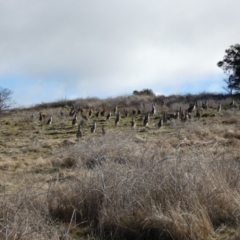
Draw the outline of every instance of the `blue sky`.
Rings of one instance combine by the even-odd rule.
[[[223,57],[226,49],[231,45],[239,43],[240,33],[235,29],[240,29],[240,16],[238,11],[240,4],[238,0],[209,0],[196,1],[190,0],[148,1],[144,0],[100,1],[57,0],[45,1],[33,1],[29,2],[13,0],[7,1],[0,0],[0,87],[7,88],[13,91],[13,98],[18,106],[30,106],[38,103],[54,101],[65,98],[70,99],[92,97],[104,98],[130,94],[135,90],[150,88],[157,94],[163,95],[208,92],[224,92],[223,72],[216,65]]]
[[[223,88],[224,84],[220,77],[206,79],[202,79],[190,80],[182,85],[183,84],[176,84],[176,86],[172,87],[172,84],[166,82],[162,87],[157,84],[150,87],[146,84],[139,88],[136,84],[136,88],[129,89],[127,88],[113,94],[109,91],[103,91],[99,92],[87,90],[91,87],[89,86],[83,89],[71,87],[66,86],[65,84],[57,81],[53,81],[31,80],[26,80],[19,77],[11,77],[13,78],[0,79],[1,87],[9,89],[13,91],[12,99],[16,101],[16,106],[31,106],[38,103],[55,101],[63,99],[72,99],[92,97],[104,98],[111,97],[126,95],[130,95],[135,90],[141,90],[145,88],[150,88],[158,95],[185,94],[190,93],[192,94],[204,92],[209,92],[213,93],[224,92]]]

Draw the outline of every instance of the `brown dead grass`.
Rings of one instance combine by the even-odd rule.
[[[224,136],[227,138],[233,138],[240,139],[240,131],[238,130],[233,131],[235,130],[228,130],[226,131]]]
[[[71,126],[71,119],[68,115],[70,107],[66,101],[61,107],[56,103],[57,108],[38,108],[13,112],[0,120],[0,129],[2,133],[0,137],[0,164],[1,176],[0,180],[1,208],[0,239],[166,239],[239,239],[240,197],[240,187],[239,114],[235,109],[223,108],[221,114],[215,114],[216,101],[211,99],[211,108],[204,112],[207,116],[198,120],[194,117],[186,123],[179,120],[168,121],[161,129],[157,129],[157,123],[163,111],[173,111],[182,106],[188,106],[188,102],[176,103],[180,96],[176,96],[167,102],[165,108],[158,107],[156,116],[150,118],[149,127],[145,128],[142,124],[142,116],[136,116],[137,128],[132,130],[130,123],[132,116],[122,118],[118,127],[114,127],[114,117],[107,123],[104,116],[97,119],[97,134],[90,134],[90,128],[95,117],[89,119],[82,127],[84,137],[76,140],[77,126]],[[154,97],[124,96],[115,99],[101,100],[93,98],[74,102],[74,105],[83,107],[86,113],[91,106],[95,112],[104,108],[108,111],[118,104],[120,111],[139,108],[145,112],[149,110],[153,101],[160,104],[162,100]],[[53,115],[53,126],[47,126],[45,122],[38,122],[38,110]],[[190,95],[183,97],[191,100],[195,102],[195,97]],[[101,129],[104,125],[107,135],[101,135]],[[36,118],[30,118],[33,110]],[[226,119],[231,125],[223,124]],[[82,120],[79,115],[78,122]],[[62,110],[64,115],[59,115]]]
[[[146,142],[140,145],[134,142],[129,135],[117,136],[112,135],[88,147],[80,144],[68,149],[65,154],[79,156],[78,177],[72,182],[58,183],[50,190],[49,201],[50,211],[53,216],[69,222],[75,209],[76,221],[88,223],[102,238],[121,235],[127,238],[136,238],[140,236],[145,239],[147,235],[151,239],[159,238],[155,236],[163,235],[167,239],[206,239],[213,235],[214,229],[226,222],[237,225],[239,220],[240,208],[240,196],[236,189],[239,177],[239,163],[235,161],[231,153],[218,152],[218,156],[214,157],[208,146],[197,149],[193,146],[186,152],[179,147],[178,152],[171,156],[171,152],[163,155],[154,142]],[[83,168],[86,174],[80,174]]]

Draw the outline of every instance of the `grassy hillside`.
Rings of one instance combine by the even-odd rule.
[[[150,239],[240,239],[240,117],[238,101],[231,105],[232,97],[224,95],[201,94],[184,96],[176,95],[168,97],[160,96],[124,96],[102,100],[95,98],[57,101],[53,103],[44,103],[28,108],[15,109],[2,115],[0,119],[0,186],[1,200],[0,239]],[[180,109],[185,111],[197,101],[197,109],[186,119],[170,117]],[[150,116],[147,127],[142,123],[155,102],[156,113]],[[120,122],[115,126],[116,114],[113,113],[116,106],[121,116]],[[158,124],[164,113],[167,117],[160,129]],[[79,123],[81,125],[82,137],[76,138]],[[96,132],[91,134],[91,127],[96,120]],[[136,128],[130,126],[133,118],[136,122]],[[48,126],[47,121],[52,116],[53,123]],[[77,124],[71,124],[76,113]],[[46,118],[39,120],[40,111]],[[112,116],[106,121],[107,115],[111,110]],[[217,110],[220,102],[221,110]],[[92,116],[88,115],[93,110]],[[205,100],[208,104],[206,109]],[[104,135],[102,129],[106,130]]]

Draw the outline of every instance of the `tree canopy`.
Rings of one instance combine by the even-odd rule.
[[[9,109],[12,105],[13,103],[12,98],[11,96],[13,92],[10,90],[6,88],[1,88],[0,86],[0,113],[1,115],[2,111]]]
[[[154,92],[150,89],[144,89],[140,91],[135,90],[133,91],[133,95],[146,95],[155,96]]]
[[[234,92],[239,93],[240,91],[240,44],[234,44],[236,45],[232,45],[227,49],[225,50],[226,54],[223,58],[223,60],[218,62],[217,65],[218,67],[222,68],[225,74],[227,74],[228,78],[224,80],[227,84],[227,88],[226,89],[229,93],[233,93]]]

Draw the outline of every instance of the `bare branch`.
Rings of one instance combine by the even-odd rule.
[[[4,111],[10,108],[13,104],[12,96],[11,96],[13,92],[10,90],[6,88],[0,88],[0,114]]]

